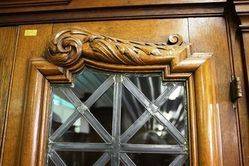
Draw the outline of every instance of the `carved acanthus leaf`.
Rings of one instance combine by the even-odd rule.
[[[184,43],[180,35],[170,35],[168,39],[167,43],[146,43],[124,40],[114,38],[106,36],[94,34],[85,30],[78,30],[74,29],[72,30],[65,30],[58,33],[55,36],[49,47],[49,53],[46,58],[51,62],[59,66],[66,68],[73,73],[77,72],[84,68],[85,65],[91,67],[103,70],[119,72],[156,72],[163,71],[167,74],[181,72],[184,74],[176,74],[185,77],[191,72],[195,70],[202,62],[197,60],[193,63],[185,59],[196,59],[196,55],[191,57],[189,45]],[[198,58],[204,60],[208,58],[210,54],[199,54]],[[189,67],[187,63],[191,63]]]

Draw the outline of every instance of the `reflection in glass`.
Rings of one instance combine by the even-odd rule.
[[[181,165],[187,161],[187,144],[187,127],[186,92],[184,82],[163,82],[159,75],[125,75],[104,73],[89,69],[85,69],[82,73],[78,74],[75,78],[74,86],[62,85],[53,87],[53,99],[51,109],[51,118],[48,157],[48,165],[58,165],[58,162],[63,165],[144,165],[149,164],[149,160],[159,160],[156,165],[167,165],[174,163]]]
[[[133,154],[129,154],[129,156],[134,162],[137,166],[165,166],[170,164],[177,156],[178,155],[167,155],[167,157],[166,158],[164,154],[137,154],[131,153]]]
[[[59,151],[58,153],[65,162],[66,165],[71,166],[76,166],[89,165],[89,166],[94,164],[94,162],[104,153],[96,152],[77,152],[63,151]]]

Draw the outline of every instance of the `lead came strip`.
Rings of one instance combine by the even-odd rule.
[[[111,153],[111,165],[114,166],[118,166],[120,163],[120,144],[121,126],[121,110],[122,92],[122,77],[121,75],[117,75],[113,78],[115,78],[114,86],[113,105],[113,113],[112,130],[112,134],[113,138],[112,147],[113,149]]]
[[[126,153],[122,153],[120,154],[122,163],[129,166],[136,166],[136,165],[130,158]]]
[[[100,151],[98,152],[103,152],[110,151],[110,146],[109,144],[101,143],[80,143],[72,142],[74,143],[68,142],[57,142],[52,145],[52,149],[58,151],[78,151],[93,152]]]
[[[110,155],[106,152],[92,165],[95,166],[101,166],[105,165],[109,162],[110,158]]]
[[[49,152],[50,158],[56,166],[66,166],[65,162],[61,159],[57,152],[53,150],[50,150],[50,154]]]

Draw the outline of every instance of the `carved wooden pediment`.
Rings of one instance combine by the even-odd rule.
[[[60,32],[55,35],[54,38],[49,47],[49,53],[46,57],[48,61],[58,66],[68,69],[70,72],[75,73],[81,71],[86,66],[93,68],[107,71],[118,72],[146,73],[151,72],[163,72],[164,78],[184,78],[188,77],[203,63],[211,56],[209,53],[198,53],[190,54],[190,45],[185,43],[180,35],[175,34],[168,37],[168,41],[165,43],[146,43],[119,39],[89,32],[85,30],[73,29],[68,29]]]

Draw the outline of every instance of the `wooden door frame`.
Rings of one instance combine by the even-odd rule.
[[[84,30],[74,29],[70,29],[56,33],[49,47],[49,54],[44,58],[34,58],[30,59],[29,68],[29,76],[28,80],[24,118],[23,122],[20,159],[20,165],[41,166],[45,165],[48,136],[48,118],[50,110],[51,96],[51,84],[69,84],[73,82],[73,74],[82,70],[85,66],[97,69],[114,72],[131,72],[142,73],[161,72],[164,79],[180,80],[184,80],[188,83],[189,131],[189,145],[190,161],[191,165],[222,165],[222,153],[220,127],[219,108],[217,103],[216,88],[216,81],[214,61],[209,53],[190,53],[190,45],[183,42],[179,35],[170,35],[167,43],[159,44],[135,42],[112,38],[101,35],[91,33]],[[105,47],[111,50],[108,54],[112,53],[113,59],[105,58],[106,54],[100,51]],[[123,48],[135,48],[143,51],[131,52],[122,51]],[[116,49],[121,50],[118,54]],[[132,59],[127,58],[127,54]]]

